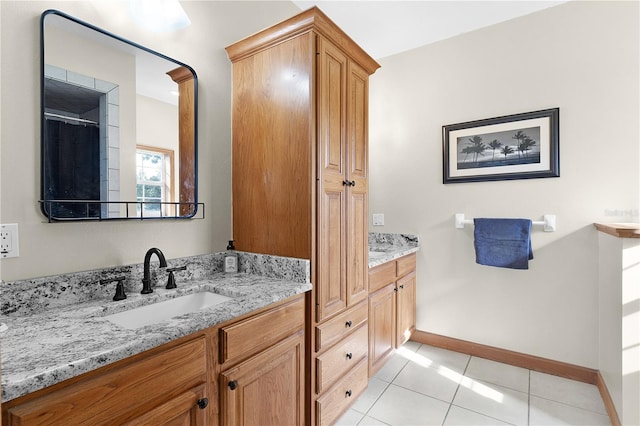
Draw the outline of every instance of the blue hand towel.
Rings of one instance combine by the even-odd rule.
[[[476,254],[476,263],[484,265],[516,269],[528,269],[528,261],[533,259],[530,237],[532,222],[528,219],[475,218],[474,223],[474,243]]]

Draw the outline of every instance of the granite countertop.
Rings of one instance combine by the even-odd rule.
[[[369,233],[369,258],[368,267],[372,268],[390,261],[418,251],[420,248],[417,236],[408,234],[397,234]]]
[[[217,273],[206,279],[183,282],[178,281],[178,288],[173,290],[158,288],[151,295],[129,294],[127,299],[119,302],[103,299],[54,308],[29,315],[13,314],[3,316],[2,321],[9,327],[1,336],[2,376],[2,401],[7,401],[134,355],[187,335],[227,321],[287,298],[311,290],[311,284],[244,273],[233,275]],[[115,325],[103,317],[123,310],[199,291],[209,291],[231,297],[230,300],[203,310],[177,317],[158,323],[131,330]]]
[[[225,322],[287,298],[311,290],[308,261],[239,252],[240,270],[250,272],[231,275],[209,271],[221,270],[222,254],[205,255],[173,260],[177,266],[189,263],[189,269],[178,279],[178,289],[166,290],[158,285],[150,295],[140,295],[139,290],[142,265],[135,265],[6,283],[1,281],[0,307],[3,314],[1,323],[7,327],[0,335],[0,344],[2,363],[2,401],[8,401],[126,358],[185,336]],[[134,329],[126,329],[107,320],[105,316],[163,300],[201,291],[209,291],[233,298],[205,309]],[[418,237],[414,235],[369,233],[369,268],[373,267],[419,250]],[[112,287],[94,285],[99,279],[126,274],[127,300],[112,302]]]

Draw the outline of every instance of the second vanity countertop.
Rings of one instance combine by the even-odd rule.
[[[369,256],[368,267],[371,268],[418,251],[420,247],[417,235],[404,234],[369,233]]]
[[[2,375],[2,401],[6,401],[46,387],[182,337],[225,322],[287,298],[311,290],[311,284],[290,281],[243,273],[232,276],[218,273],[208,279],[179,283],[177,289],[171,290],[157,287],[151,295],[128,294],[126,300],[118,302],[103,299],[54,309],[31,315],[4,316],[2,320],[9,328],[1,335]],[[175,297],[201,291],[209,291],[233,298],[212,307],[132,330],[126,329],[106,320],[103,316],[139,306],[143,302],[163,300],[167,297]]]

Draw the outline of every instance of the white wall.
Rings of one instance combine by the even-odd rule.
[[[299,9],[289,2],[227,2],[217,1],[183,2],[183,7],[193,23],[188,28],[169,34],[151,34],[136,28],[127,17],[112,13],[113,7],[101,10],[95,9],[101,2],[79,1],[0,1],[1,74],[0,187],[0,223],[19,223],[20,257],[0,261],[1,277],[4,281],[141,262],[147,249],[154,246],[161,248],[168,258],[172,258],[223,250],[231,233],[231,189],[230,185],[231,119],[231,66],[223,47],[297,13]],[[204,220],[46,224],[37,202],[40,192],[40,147],[39,19],[42,12],[50,8],[57,9],[188,64],[194,68],[198,76],[199,126],[199,201],[206,203],[206,216]]]
[[[598,352],[599,358],[598,368],[603,378],[620,418],[622,418],[623,399],[622,351],[622,310],[623,300],[622,296],[623,274],[623,239],[600,232],[598,236],[599,260],[599,338]]]
[[[574,1],[540,12],[380,60],[382,67],[371,79],[370,105],[370,213],[385,213],[386,226],[370,228],[375,231],[419,233],[422,248],[418,255],[418,284],[417,329],[593,368],[598,368],[598,240],[593,221],[637,221],[639,198],[639,71],[638,2],[588,2]],[[560,107],[560,178],[442,185],[442,152],[441,129],[443,125],[549,108]],[[475,265],[472,226],[459,231],[453,228],[453,214],[464,213],[469,217],[528,217],[539,221],[544,213],[557,214],[558,230],[554,233],[533,232],[534,259],[527,272]]]
[[[136,143],[139,145],[160,148],[173,151],[174,155],[174,178],[171,185],[175,192],[174,196],[176,202],[178,199],[179,177],[179,147],[178,106],[157,100],[146,96],[138,95],[136,102],[136,114],[139,119],[137,129],[138,135]],[[132,187],[136,187],[135,175],[133,182],[129,184]]]
[[[640,424],[640,369],[640,285],[640,240],[633,238],[625,238],[622,242],[622,286],[621,299],[622,335],[622,410],[621,420],[624,425],[635,425]]]

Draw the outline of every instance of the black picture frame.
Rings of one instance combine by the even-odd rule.
[[[443,126],[443,183],[475,182],[553,177],[559,177],[559,108],[541,110]]]

